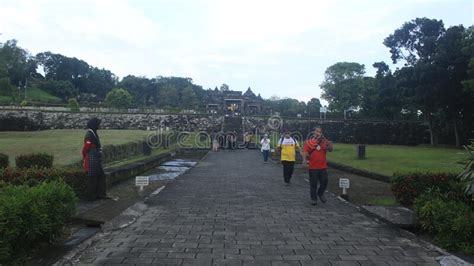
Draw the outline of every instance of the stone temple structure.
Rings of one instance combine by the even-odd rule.
[[[206,109],[208,113],[219,113],[236,115],[240,115],[261,114],[263,110],[262,108],[263,100],[259,93],[257,97],[249,87],[246,92],[242,94],[242,91],[220,91],[216,89],[211,91],[208,91],[206,99]]]

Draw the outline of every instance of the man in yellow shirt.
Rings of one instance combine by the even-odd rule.
[[[290,185],[290,181],[293,173],[295,160],[296,160],[296,151],[298,151],[300,147],[297,141],[290,135],[290,131],[286,129],[284,136],[278,141],[277,147],[281,153],[281,160],[283,167],[283,171],[284,181],[286,186]]]

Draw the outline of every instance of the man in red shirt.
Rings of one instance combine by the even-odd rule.
[[[322,203],[326,203],[326,199],[324,193],[327,187],[328,182],[327,167],[327,162],[326,155],[327,151],[332,152],[333,150],[333,143],[324,137],[322,133],[323,132],[322,128],[319,126],[314,129],[313,135],[304,145],[303,152],[302,150],[303,165],[307,164],[309,171],[310,188],[311,202],[312,205],[316,205],[318,196]],[[319,182],[319,188],[317,187]]]

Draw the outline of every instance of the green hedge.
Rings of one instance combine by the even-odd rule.
[[[5,168],[9,166],[9,159],[8,155],[0,153],[0,169],[3,168]]]
[[[16,167],[21,168],[26,168],[39,167],[50,168],[53,166],[53,162],[54,158],[53,155],[51,155],[44,153],[37,153],[33,154],[28,154],[17,156],[15,160],[16,162]]]
[[[391,189],[398,202],[404,206],[412,206],[416,197],[420,195],[429,188],[439,188],[443,193],[447,193],[457,186],[455,184],[457,181],[456,174],[450,173],[441,173],[419,172],[400,173],[397,171],[391,179]]]
[[[107,145],[102,148],[102,161],[104,164],[107,163],[124,159],[141,155],[143,154],[143,142],[132,142],[119,145]]]
[[[61,181],[43,182],[37,186],[30,187],[26,185],[16,186],[12,185],[8,185],[0,189],[0,264],[21,264],[22,261],[39,243],[50,242],[56,239],[61,234],[63,226],[69,217],[73,214],[77,200],[72,189],[68,185]]]
[[[38,185],[45,181],[56,180],[62,180],[68,184],[73,189],[77,196],[81,198],[85,196],[87,177],[86,173],[82,169],[54,168],[26,168],[22,169],[18,168],[6,168],[4,169],[0,169],[0,187],[7,184],[18,185],[24,185],[33,186]]]
[[[467,254],[474,254],[474,213],[473,209],[462,201],[450,198],[436,189],[431,189],[418,196],[414,203],[414,209],[419,222],[424,230],[433,235],[436,241],[444,248],[456,251],[461,251]]]

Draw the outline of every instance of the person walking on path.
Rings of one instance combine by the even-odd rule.
[[[270,152],[270,139],[269,139],[267,134],[266,133],[260,142],[261,146],[261,151],[263,156],[264,162],[265,163],[267,163],[269,154]]]
[[[247,150],[248,149],[253,135],[254,134],[250,131],[249,131],[245,133],[244,136],[244,146]]]
[[[105,175],[102,164],[101,151],[101,145],[99,136],[97,132],[99,128],[101,121],[100,119],[94,117],[89,120],[87,124],[87,130],[84,138],[84,142],[82,151],[83,161],[83,167],[87,174],[86,198],[91,201],[98,199],[104,199],[108,198],[106,194],[106,184]]]
[[[214,152],[217,152],[219,148],[219,142],[218,137],[219,137],[216,131],[214,130],[212,134],[211,133],[212,148]]]
[[[300,147],[297,141],[290,135],[290,131],[286,130],[284,135],[279,141],[277,145],[277,149],[281,152],[281,161],[283,166],[283,170],[284,182],[286,186],[290,185],[290,181],[294,170],[294,165],[296,158],[296,152]]]
[[[305,142],[302,153],[303,165],[307,165],[309,172],[310,188],[311,204],[316,206],[318,196],[322,203],[326,203],[326,199],[324,195],[328,183],[327,164],[326,155],[327,151],[332,152],[333,150],[333,143],[323,136],[323,129],[319,126],[314,129],[312,137]],[[319,182],[319,188],[317,187]]]
[[[231,133],[232,139],[231,137],[232,143],[232,150],[235,150],[237,147],[237,133],[235,130]]]

